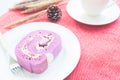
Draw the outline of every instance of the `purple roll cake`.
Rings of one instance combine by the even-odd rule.
[[[32,73],[36,73],[38,74],[43,72],[47,69],[48,65],[48,63],[52,60],[54,60],[61,50],[62,49],[61,40],[60,36],[57,34],[53,32],[45,30],[36,30],[38,31],[34,31],[26,35],[16,46],[15,51],[16,57],[18,61],[18,62],[23,68]]]

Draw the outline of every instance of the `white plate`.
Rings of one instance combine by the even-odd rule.
[[[13,7],[13,5],[17,4],[15,3],[22,1],[20,0],[8,0],[10,1],[4,0],[0,0],[0,15],[2,15],[8,11],[9,9],[9,8]]]
[[[108,24],[114,21],[118,18],[120,14],[120,10],[118,5],[116,4],[114,4],[108,8],[105,9],[100,16],[94,17],[87,16],[84,11],[81,5],[80,0],[70,0],[68,4],[67,5],[67,11],[70,16],[77,21],[85,24],[92,25],[103,25]],[[112,1],[110,1],[110,3],[108,5],[114,2]]]
[[[80,44],[77,38],[71,31],[64,27],[57,24],[44,22],[35,22],[33,23],[25,24],[15,28],[7,32],[3,35],[4,38],[8,40],[9,43],[11,43],[10,48],[10,53],[13,53],[9,55],[11,55],[16,59],[15,57],[14,50],[17,43],[27,34],[32,31],[44,29],[42,30],[49,30],[54,32],[60,35],[62,39],[62,44],[63,48],[62,50],[54,61],[50,64],[48,68],[44,73],[36,75],[37,74],[33,74],[25,71],[25,70],[23,71],[24,75],[21,74],[21,75],[16,76],[9,72],[11,71],[9,70],[8,65],[6,68],[7,63],[5,64],[4,65],[5,59],[2,61],[1,62],[2,58],[0,61],[0,63],[4,63],[1,65],[0,66],[0,74],[2,74],[2,76],[0,76],[0,79],[5,80],[62,80],[66,77],[73,71],[77,64],[79,60],[81,53],[79,52],[81,52],[80,48]]]

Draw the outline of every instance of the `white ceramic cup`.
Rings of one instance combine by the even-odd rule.
[[[112,2],[114,2],[108,5],[108,2],[109,4],[110,0],[80,0],[81,2],[81,4],[83,8],[87,15],[92,16],[96,16],[100,15],[103,10],[107,7],[108,7],[108,8],[114,4],[117,0],[113,0]]]

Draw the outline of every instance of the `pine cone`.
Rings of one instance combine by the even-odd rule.
[[[57,22],[61,17],[62,16],[62,12],[60,8],[59,7],[55,5],[51,5],[48,9],[47,12],[47,16],[49,20],[53,22]]]

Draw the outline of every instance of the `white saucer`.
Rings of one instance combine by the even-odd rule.
[[[120,14],[120,10],[118,5],[116,4],[114,4],[108,8],[105,9],[100,16],[94,17],[87,16],[84,11],[80,3],[80,0],[70,0],[68,4],[67,5],[67,11],[70,16],[77,21],[85,24],[92,25],[103,25],[108,24],[114,21],[118,18]],[[109,2],[112,3],[112,1]]]

